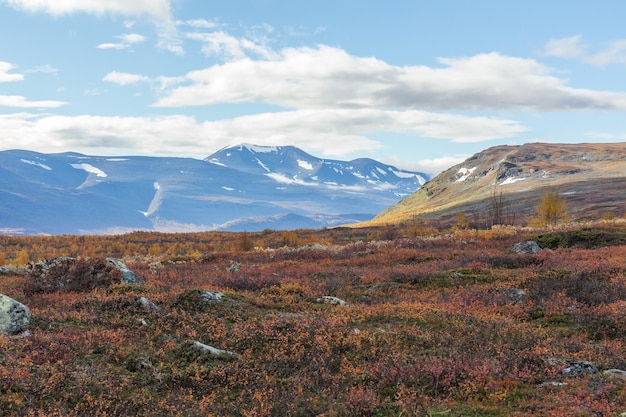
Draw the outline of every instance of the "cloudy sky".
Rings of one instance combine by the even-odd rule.
[[[0,150],[17,148],[45,152],[75,151],[93,155],[159,155],[203,158],[225,146],[244,142],[260,145],[295,145],[319,157],[338,159],[370,157],[405,168],[435,174],[477,152],[494,145],[533,142],[626,142],[626,2],[622,0],[529,0],[521,2],[494,0],[306,0],[0,0]]]

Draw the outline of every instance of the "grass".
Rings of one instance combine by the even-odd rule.
[[[147,283],[143,286],[114,284],[97,288],[75,286],[68,292],[51,284],[52,292],[31,292],[33,278],[24,270],[0,277],[0,291],[28,305],[33,315],[28,337],[0,337],[0,414],[78,416],[123,415],[205,416],[471,416],[618,415],[626,411],[626,379],[598,374],[572,378],[560,374],[566,360],[588,360],[601,370],[626,367],[626,322],[622,314],[626,295],[626,248],[619,237],[626,233],[625,226],[600,226],[547,233],[534,230],[486,231],[465,230],[423,237],[376,240],[380,234],[373,229],[359,233],[372,238],[357,242],[344,235],[352,230],[302,231],[296,236],[302,244],[315,235],[327,243],[324,249],[276,248],[249,250],[199,251],[195,245],[226,248],[237,242],[237,235],[133,235],[133,253],[122,260]],[[510,253],[514,243],[538,237],[577,236],[578,243],[531,255]],[[5,248],[5,254],[21,245],[43,253],[63,253],[75,237],[53,238],[54,247],[41,246],[40,238],[12,238]],[[83,256],[98,254],[117,240],[85,237]],[[223,301],[203,304],[199,289],[225,293]],[[196,341],[237,355],[210,355],[193,348]],[[347,301],[345,306],[317,303],[318,298],[329,294]],[[143,296],[155,303],[161,311],[149,311],[135,302]],[[247,237],[269,242],[280,239],[267,232]],[[163,254],[148,253],[156,238],[160,240]],[[173,248],[199,254],[180,257]],[[128,236],[119,236],[116,247],[122,247]]]

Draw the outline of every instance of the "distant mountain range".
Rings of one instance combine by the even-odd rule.
[[[463,211],[467,220],[484,225],[497,224],[496,215],[506,223],[521,223],[530,216],[536,215],[536,207],[546,191],[554,190],[564,198],[569,216],[578,220],[620,217],[626,215],[626,143],[588,144],[561,144],[532,143],[519,146],[496,146],[483,151],[452,167],[432,179],[416,192],[379,214],[366,225],[400,222],[414,218],[435,219],[453,224],[457,221],[459,212]]]
[[[367,220],[420,188],[429,179],[426,174],[401,170],[370,159],[347,161],[320,159],[292,146],[272,147],[248,145],[226,147],[203,160],[184,158],[156,157],[117,157],[89,156],[76,153],[46,154],[22,150],[0,151],[0,233],[19,234],[111,234],[134,230],[191,231],[209,230],[254,231],[269,229],[282,230],[302,228],[319,228]]]

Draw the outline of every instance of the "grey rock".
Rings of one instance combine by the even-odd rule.
[[[522,303],[523,298],[526,296],[526,292],[523,290],[516,288],[509,288],[503,291],[508,301],[509,302],[513,304],[518,304]]]
[[[18,334],[27,329],[30,322],[31,314],[29,309],[21,303],[5,295],[0,294],[0,334],[13,335]]]
[[[117,259],[111,258],[107,258],[106,260],[115,267],[122,273],[121,282],[123,284],[144,284],[146,283],[133,272],[121,261]]]
[[[200,351],[205,354],[218,357],[234,357],[238,355],[233,352],[216,348],[202,343],[197,341],[192,341],[191,347]]]
[[[608,369],[603,372],[603,374],[611,376],[626,378],[626,371],[619,369]]]
[[[238,262],[231,262],[230,266],[227,269],[227,271],[232,273],[235,272],[239,272],[241,269],[241,264]]]
[[[224,296],[224,293],[220,292],[211,291],[203,290],[199,290],[199,295],[201,299],[208,303],[215,302],[220,302]]]
[[[339,298],[332,296],[323,296],[315,300],[319,303],[331,304],[332,305],[346,306],[347,304],[345,301]]]
[[[136,300],[137,305],[149,311],[154,312],[160,313],[161,309],[157,306],[150,300],[148,298],[141,296],[143,297],[138,297]]]
[[[515,253],[528,254],[535,254],[540,253],[541,249],[535,241],[526,241],[515,244],[511,250]]]
[[[598,372],[598,370],[596,366],[590,362],[586,361],[567,361],[568,367],[562,370],[562,374],[569,376],[580,376],[588,374],[594,374]]]

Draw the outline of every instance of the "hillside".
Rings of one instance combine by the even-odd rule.
[[[463,211],[469,221],[479,225],[493,224],[494,198],[498,198],[503,208],[501,215],[507,223],[520,223],[534,214],[536,205],[547,190],[554,189],[566,200],[568,214],[574,219],[597,219],[606,215],[621,216],[626,212],[625,182],[626,178],[626,143],[594,144],[557,144],[533,143],[519,146],[501,146],[493,147],[474,155],[462,163],[454,166],[434,178],[413,194],[376,216],[370,224],[379,224],[403,221],[419,216],[426,219],[433,218],[450,222],[456,221],[459,212]]]

